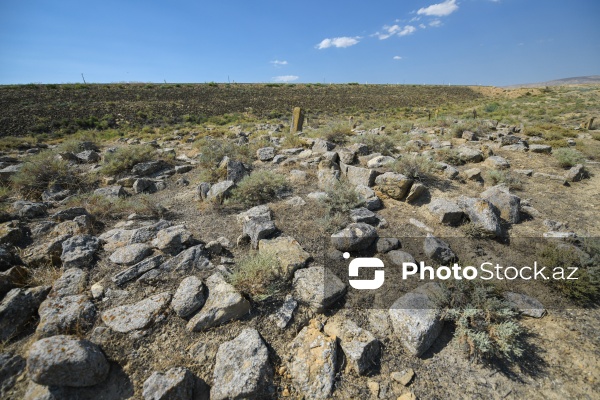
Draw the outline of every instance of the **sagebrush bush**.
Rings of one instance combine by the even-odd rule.
[[[334,143],[338,145],[343,145],[349,142],[350,138],[353,134],[351,127],[347,124],[334,124],[328,126],[318,133],[317,136],[322,138],[330,142]]]
[[[233,273],[230,278],[230,283],[240,291],[249,295],[256,300],[261,301],[271,296],[279,291],[284,286],[284,280],[278,275],[278,259],[274,254],[256,252],[241,259],[238,263]]]
[[[156,202],[156,199],[147,194],[141,194],[130,197],[121,197],[115,198],[97,194],[91,193],[83,195],[77,196],[69,200],[68,206],[73,207],[77,206],[86,208],[87,211],[97,219],[105,221],[122,219],[133,213],[146,218],[151,218],[158,219],[164,217],[166,212],[163,206]]]
[[[553,155],[558,162],[561,167],[566,168],[572,167],[578,164],[583,164],[586,160],[583,154],[576,150],[571,148],[558,148],[553,151]]]
[[[338,182],[333,187],[326,191],[327,195],[322,201],[325,205],[328,211],[328,214],[331,216],[337,213],[346,213],[352,209],[362,206],[365,202],[362,198],[351,184],[344,182]]]
[[[430,181],[435,179],[435,172],[437,169],[435,163],[427,157],[419,155],[408,154],[410,155],[404,155],[394,162],[392,169],[396,172],[404,175],[412,179],[422,181]]]
[[[570,245],[564,244],[549,243],[538,251],[537,258],[540,265],[551,268],[561,267],[566,273],[570,273],[571,268],[578,268],[574,276],[575,280],[560,280],[550,279],[547,283],[554,289],[563,295],[582,305],[597,303],[600,298],[600,281],[598,277],[600,276],[600,241],[597,239],[588,239],[583,242],[583,249],[580,250]]]
[[[436,300],[443,310],[443,318],[454,323],[456,328],[454,335],[458,342],[469,355],[475,359],[481,359],[502,358],[510,360],[517,359],[523,355],[524,347],[523,335],[525,331],[517,321],[518,313],[512,310],[508,302],[498,295],[492,286],[468,281],[456,281],[456,284],[445,286],[444,296]]]
[[[155,149],[149,145],[133,145],[122,147],[111,153],[107,153],[104,157],[104,162],[100,170],[101,173],[105,175],[114,175],[122,173],[131,169],[135,165],[139,163],[155,160],[159,158],[159,157]]]
[[[244,162],[250,162],[252,159],[252,149],[247,145],[239,145],[226,138],[219,138],[205,137],[195,142],[195,147],[199,149],[198,160],[200,166],[207,169],[216,168],[226,155],[233,160]]]
[[[391,156],[394,153],[397,142],[394,138],[385,134],[375,135],[377,134],[367,134],[365,135],[357,136],[352,140],[356,143],[362,143],[368,146],[370,153],[380,153],[383,155]]]
[[[289,185],[285,176],[268,170],[260,170],[252,173],[248,176],[244,177],[233,190],[229,202],[237,204],[246,207],[250,207],[266,203],[279,197],[284,192],[289,189]]]
[[[22,167],[11,179],[14,188],[26,198],[39,199],[42,193],[51,186],[57,185],[65,189],[76,191],[87,188],[91,183],[89,178],[77,174],[69,164],[69,163],[59,158],[55,152],[47,150],[31,156],[25,161]]]
[[[500,184],[506,184],[510,189],[517,190],[522,189],[523,183],[521,179],[517,176],[513,174],[509,171],[500,170],[492,169],[494,170],[489,170],[484,173],[484,178],[486,182],[493,186]]]

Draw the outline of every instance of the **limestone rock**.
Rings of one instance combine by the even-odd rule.
[[[123,197],[127,195],[127,193],[122,186],[118,185],[114,185],[116,186],[111,186],[107,187],[99,188],[94,191],[94,194],[99,195],[106,197],[112,198]]]
[[[293,283],[295,298],[308,305],[317,312],[321,312],[334,303],[344,295],[346,291],[346,286],[338,277],[325,267],[319,266],[312,266],[308,268],[297,270],[294,276]]]
[[[371,332],[361,328],[352,321],[341,317],[335,317],[328,320],[324,328],[324,332],[331,337],[337,337],[351,367],[360,375],[364,375],[377,364],[380,354],[380,343]]]
[[[192,233],[186,229],[184,225],[177,225],[161,230],[157,233],[156,238],[151,242],[152,246],[162,251],[163,253],[173,255],[180,253],[183,248],[191,242],[192,238]]]
[[[50,286],[40,286],[35,288],[25,289],[18,288],[10,290],[0,304],[0,341],[6,341],[18,335],[24,331],[32,319],[36,316],[39,305],[43,302],[50,290]]]
[[[204,305],[206,300],[204,292],[205,292],[205,287],[201,280],[195,276],[189,276],[182,281],[174,295],[171,304],[173,309],[179,317],[185,318],[190,316]]]
[[[373,186],[375,183],[375,179],[379,174],[376,170],[347,165],[343,164],[341,167],[342,175],[345,175],[348,181],[353,185],[363,185],[369,187]]]
[[[118,332],[125,333],[135,330],[145,329],[166,309],[172,296],[167,292],[164,292],[159,294],[149,297],[135,304],[119,306],[103,312],[101,317],[104,323],[112,329]]]
[[[121,265],[132,265],[138,263],[148,256],[152,251],[148,245],[140,243],[132,244],[120,248],[113,252],[109,258],[111,262]]]
[[[100,245],[99,239],[93,236],[87,235],[78,235],[65,240],[62,244],[62,251],[61,258],[64,268],[71,268],[90,267],[94,257]]]
[[[500,213],[500,217],[510,223],[514,224],[520,222],[520,197],[510,194],[508,186],[503,185],[498,185],[488,189],[481,194],[481,198],[485,199],[495,206]]]
[[[64,296],[81,294],[85,291],[87,280],[87,273],[79,268],[72,268],[64,271],[60,278],[54,281],[50,295],[51,296]]]
[[[41,303],[38,312],[40,317],[40,321],[36,330],[38,337],[47,337],[62,334],[68,334],[86,330],[92,326],[96,315],[95,305],[84,295],[68,295],[70,296],[50,297]]]
[[[297,269],[303,268],[311,257],[309,253],[305,251],[297,241],[291,237],[284,236],[268,240],[266,239],[260,240],[258,247],[260,253],[272,254],[278,259],[278,274],[285,279],[289,280]]]
[[[153,372],[143,385],[143,390],[142,394],[145,400],[183,400],[192,399],[195,384],[193,374],[187,369],[183,367],[176,367],[170,369],[163,373],[159,372]]]
[[[363,223],[352,223],[343,230],[332,235],[331,240],[332,245],[338,250],[345,252],[358,251],[368,248],[376,239],[378,235],[376,229],[370,225]]]
[[[450,248],[447,243],[432,235],[428,233],[424,241],[424,251],[427,256],[433,260],[447,266],[450,262],[456,259],[456,255]]]
[[[146,259],[118,273],[112,277],[112,281],[117,285],[120,286],[143,275],[145,273],[161,265],[163,261],[163,257],[160,255],[158,255],[153,257]]]
[[[390,197],[397,200],[403,200],[408,193],[412,184],[413,184],[413,180],[401,174],[397,174],[392,172],[387,172],[376,178],[375,182],[380,191],[384,193]]]
[[[211,187],[206,196],[207,201],[214,201],[220,203],[228,196],[235,185],[234,181],[221,181],[211,186]]]
[[[457,199],[458,205],[468,217],[472,224],[491,237],[497,237],[502,235],[502,230],[499,219],[492,205],[488,200],[473,198],[462,196]]]
[[[543,305],[536,299],[531,297],[524,294],[512,292],[505,292],[503,296],[510,304],[524,315],[536,318],[540,318],[546,314],[546,310]]]
[[[441,223],[449,225],[456,225],[460,223],[464,215],[462,209],[453,201],[442,198],[434,198],[427,207],[430,213]]]

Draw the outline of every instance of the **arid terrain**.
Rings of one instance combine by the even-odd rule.
[[[600,391],[600,239],[600,120],[600,85],[518,88],[369,85],[210,85],[33,85],[0,87],[0,397],[8,399],[415,399],[596,399]],[[577,269],[577,281],[402,281],[397,277],[404,262],[424,262],[428,265],[478,265],[482,260]],[[348,262],[359,257],[378,257],[385,263],[386,283],[382,290],[358,291],[349,285]],[[304,125],[292,118],[294,106],[303,108]],[[373,279],[363,268],[360,279]]]

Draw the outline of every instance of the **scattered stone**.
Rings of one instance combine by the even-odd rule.
[[[531,297],[524,294],[517,293],[513,292],[505,292],[503,295],[506,300],[516,309],[524,315],[529,316],[535,318],[541,318],[546,314],[546,310],[541,302],[536,299]]]
[[[403,200],[408,193],[413,183],[413,180],[401,174],[391,172],[387,172],[376,178],[375,182],[379,190],[387,195],[392,198],[398,200]]]
[[[193,166],[191,165],[182,165],[180,166],[175,166],[175,173],[178,174],[183,174],[189,172],[193,169]]]
[[[297,270],[294,276],[293,285],[295,296],[298,300],[308,305],[317,312],[321,312],[334,303],[344,295],[346,291],[346,285],[334,274],[327,268],[320,266],[312,266],[308,268]]]
[[[139,163],[134,166],[131,171],[134,175],[143,176],[149,176],[169,167],[168,164],[161,160],[151,161],[147,162]]]
[[[381,155],[373,158],[367,162],[367,167],[370,168],[381,168],[385,166],[393,164],[396,160],[395,158]]]
[[[264,162],[269,161],[273,159],[275,155],[275,149],[272,147],[265,147],[257,150],[256,155],[259,160]]]
[[[285,201],[286,204],[291,206],[294,207],[300,207],[306,205],[306,201],[299,196],[295,196]]]
[[[43,201],[47,202],[56,201],[61,201],[71,195],[71,190],[67,189],[63,189],[60,185],[52,185],[51,187],[43,192],[41,196]]]
[[[74,295],[55,297],[48,297],[40,306],[38,312],[40,317],[40,321],[36,330],[37,337],[46,337],[64,334],[74,333],[78,331],[84,331],[90,328],[93,324],[96,314],[96,310],[94,304],[87,298],[87,295]]]
[[[333,318],[328,320],[324,328],[324,332],[331,337],[337,337],[351,367],[360,375],[364,375],[377,364],[380,356],[380,343],[371,332],[361,328],[352,321],[347,319],[333,317]]]
[[[536,144],[533,144],[529,145],[529,151],[533,153],[537,153],[550,154],[552,151],[552,146],[548,145]]]
[[[114,185],[114,186],[105,187],[94,190],[94,194],[103,196],[111,198],[123,197],[127,195],[127,193],[122,186],[118,185]]]
[[[432,216],[437,219],[437,221],[443,224],[452,225],[457,225],[463,220],[464,213],[457,203],[453,201],[442,198],[433,198],[427,207]]]
[[[397,267],[402,267],[404,263],[416,263],[414,257],[410,254],[404,251],[398,250],[394,250],[387,253],[387,257],[391,264]]]
[[[413,218],[409,218],[409,223],[418,228],[423,230],[427,232],[433,233],[433,229],[429,227],[420,221]]]
[[[223,245],[218,240],[214,240],[207,243],[205,247],[205,250],[210,253],[215,255],[219,255],[222,253],[223,249]]]
[[[201,200],[203,201],[207,199],[208,192],[210,191],[211,185],[211,184],[206,182],[202,182],[197,186],[196,191],[195,199],[197,200]]]
[[[205,289],[204,285],[198,277],[194,276],[189,276],[182,281],[174,295],[171,304],[173,309],[179,317],[185,318],[192,315],[203,306],[206,300],[204,293]]]
[[[5,271],[0,273],[0,299],[2,299],[6,293],[15,288],[18,287],[26,286],[30,276],[30,271],[23,267],[17,265]]]
[[[37,314],[37,310],[46,297],[50,290],[50,286],[41,286],[28,289],[17,288],[10,290],[6,295],[0,304],[0,341],[4,342],[20,334],[26,329],[30,322]]]
[[[139,279],[144,282],[149,282],[162,279],[166,276],[172,277],[179,276],[186,276],[194,273],[198,271],[212,268],[213,266],[208,258],[203,245],[197,245],[183,251],[176,256],[161,264],[158,268],[154,268],[142,275]]]
[[[232,320],[240,318],[250,311],[250,303],[231,285],[225,281],[221,274],[215,273],[206,280],[206,284],[208,288],[208,297],[205,304],[202,308],[187,324],[187,329],[195,332],[200,331],[223,324]]]
[[[475,227],[491,237],[497,237],[502,235],[502,230],[499,219],[491,202],[484,199],[471,198],[462,196],[457,199],[458,205],[468,217],[471,222]]]
[[[250,174],[250,172],[242,162],[234,160],[228,159],[226,164],[227,174],[227,181],[232,181],[235,183],[237,183]]]
[[[363,250],[369,247],[376,239],[378,237],[376,229],[370,225],[363,223],[352,223],[343,230],[336,233],[331,236],[331,242],[334,248],[343,252],[347,251],[347,252]]]
[[[506,169],[510,168],[510,164],[505,158],[498,156],[490,156],[485,160],[484,164],[485,164],[489,167],[495,169]]]
[[[476,149],[471,148],[466,146],[460,146],[456,149],[461,160],[466,163],[478,163],[483,161],[483,155],[481,151]]]
[[[277,227],[275,226],[274,222],[270,220],[266,220],[262,218],[257,218],[255,219],[250,219],[244,222],[243,229],[243,235],[249,237],[252,249],[257,249],[261,240],[267,238],[277,231]]]
[[[9,353],[2,353],[0,356],[0,396],[5,396],[8,391],[13,387],[19,377],[25,369],[26,365],[25,359],[19,355],[13,355]]]
[[[58,212],[52,215],[51,218],[58,221],[65,221],[72,220],[79,216],[85,215],[89,215],[86,209],[81,207],[72,207],[74,208],[69,208]]]
[[[340,176],[340,171],[328,169],[322,169],[317,172],[318,188],[323,190],[327,190],[334,187],[339,182]]]
[[[349,183],[356,186],[361,185],[369,187],[374,186],[376,177],[380,174],[373,169],[369,169],[342,164],[341,167],[342,175],[346,176]]]
[[[24,233],[22,227],[14,221],[3,224],[0,225],[0,245],[5,245],[16,246],[22,241],[24,237]]]
[[[459,176],[459,170],[453,166],[452,166],[448,164],[444,164],[443,167],[443,172],[444,176],[451,180],[452,180]]]
[[[289,280],[297,269],[303,268],[311,257],[309,253],[305,251],[297,241],[291,237],[284,236],[268,240],[266,239],[260,240],[258,245],[259,253],[266,254],[271,254],[275,256],[279,264],[273,268],[278,268],[278,275],[282,277],[286,280]]]
[[[81,294],[85,291],[87,280],[87,273],[79,268],[72,268],[64,271],[60,278],[54,281],[50,295],[51,296],[65,296]]]
[[[530,177],[532,176],[534,171],[529,169],[517,169],[513,171],[516,173]]]
[[[343,163],[349,165],[354,164],[356,161],[356,152],[348,150],[349,149],[342,149],[338,151],[338,157],[341,163]]]
[[[478,168],[473,168],[464,171],[464,174],[468,180],[476,181],[480,181],[482,179],[481,174],[481,170]]]
[[[419,182],[414,182],[411,187],[407,196],[405,200],[408,202],[412,202],[417,200],[427,191],[427,187],[426,186]]]
[[[411,382],[415,375],[414,371],[411,367],[407,370],[402,372],[393,372],[389,375],[393,380],[403,385],[404,386],[408,386],[410,382]]]
[[[335,148],[335,144],[325,140],[321,139],[316,139],[312,147],[312,151],[316,153],[325,153],[330,151],[334,149]]]
[[[78,235],[67,239],[62,242],[62,253],[60,258],[64,268],[71,268],[90,267],[94,257],[100,246],[100,240],[94,236],[88,235]]]
[[[397,398],[397,400],[417,400],[417,397],[411,392],[407,392],[409,393],[405,393]]]
[[[481,194],[481,198],[482,198],[490,202],[500,213],[500,217],[512,224],[520,223],[520,207],[521,199],[517,196],[510,194],[509,189],[506,185],[498,185],[488,189]]]
[[[160,254],[142,261],[135,265],[130,267],[125,270],[118,273],[112,277],[112,281],[117,285],[120,286],[132,280],[134,280],[141,276],[145,273],[153,269],[158,267],[163,262],[163,258]]]
[[[125,305],[110,309],[102,313],[101,318],[105,324],[115,331],[123,333],[127,333],[136,330],[140,330],[149,327],[153,322],[167,307],[172,296],[167,292],[164,292],[147,298],[137,303],[129,305]]]
[[[59,335],[37,341],[30,347],[27,360],[27,372],[30,379],[35,382],[42,385],[53,386],[86,387],[98,384],[105,380],[109,373],[110,366],[104,355],[98,346],[86,340],[69,336]]]
[[[439,262],[443,265],[448,265],[452,261],[456,259],[456,255],[450,248],[447,243],[444,242],[440,239],[428,233],[424,241],[424,251],[427,256],[433,260]]]
[[[576,165],[571,168],[565,173],[565,177],[568,182],[577,182],[582,180],[588,177],[589,175],[585,168],[582,164],[578,164]]]
[[[270,317],[275,323],[277,327],[281,329],[285,329],[291,320],[293,316],[293,314],[297,307],[298,303],[291,295],[287,295],[284,302],[280,308]]]
[[[130,265],[137,264],[148,256],[152,253],[152,249],[148,245],[141,243],[135,243],[120,248],[113,252],[109,258],[111,262],[121,265]]]
[[[45,204],[26,201],[17,201],[12,203],[12,207],[20,218],[31,218],[42,217],[47,215],[47,208]]]
[[[376,214],[366,208],[363,207],[351,210],[350,211],[350,219],[355,223],[364,223],[374,225],[378,223],[379,219]]]
[[[135,180],[132,187],[135,194],[146,193],[151,194],[157,192],[158,188],[155,181],[151,179],[147,178],[140,178]]]
[[[568,185],[567,177],[566,179],[565,176],[562,176],[551,174],[536,172],[534,172],[533,175],[534,178],[540,178],[553,180],[558,181],[563,185]]]
[[[156,237],[152,242],[152,246],[162,251],[164,254],[175,255],[181,252],[185,246],[190,244],[192,240],[192,233],[186,229],[184,225],[177,225],[161,230],[157,233]]]
[[[234,339],[219,346],[214,367],[213,382],[210,395],[211,399],[216,400],[252,398],[265,398],[270,397],[273,374],[273,370],[269,362],[269,352],[258,331],[250,328],[244,330]]]
[[[153,372],[151,376],[144,382],[142,394],[145,400],[181,400],[192,399],[195,384],[193,374],[187,369],[183,367],[178,367],[170,369],[163,373],[159,372]]]
[[[376,240],[376,246],[377,252],[382,254],[387,253],[393,250],[400,248],[400,241],[396,238],[381,238],[381,237]]]
[[[312,192],[307,195],[307,198],[314,200],[323,200],[327,198],[328,196],[326,192]]]
[[[364,202],[364,207],[372,211],[378,210],[382,207],[382,203],[380,199],[376,195],[374,190],[367,186],[363,185],[359,185],[354,188]]]
[[[440,312],[437,308],[433,299],[434,294],[442,288],[436,283],[427,283],[408,293],[396,300],[389,310],[390,317],[394,331],[399,336],[401,341],[405,347],[412,355],[419,356],[425,352],[433,343],[442,331],[443,322],[440,316]]]
[[[319,323],[312,320],[310,325],[303,328],[289,346],[289,352],[286,365],[294,385],[299,392],[309,399],[325,399],[330,397],[335,381],[337,353],[337,347],[335,339],[323,334],[320,329]]]
[[[214,201],[220,203],[228,196],[235,185],[235,182],[231,181],[222,181],[212,185],[205,198],[209,201]]]

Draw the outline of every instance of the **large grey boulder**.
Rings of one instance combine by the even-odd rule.
[[[52,215],[51,218],[58,221],[65,221],[72,220],[78,216],[89,215],[86,209],[82,207],[72,207],[64,210],[59,211]]]
[[[204,305],[206,300],[205,293],[205,287],[202,281],[197,276],[189,276],[182,281],[174,295],[171,304],[173,309],[179,317],[185,318],[190,316]]]
[[[478,229],[490,237],[497,237],[502,235],[502,230],[499,219],[492,204],[488,200],[473,198],[462,196],[457,199],[457,203],[459,206],[468,217],[471,223]]]
[[[365,223],[352,223],[343,230],[333,234],[331,237],[331,244],[338,250],[345,252],[357,251],[366,249],[378,238],[377,231],[374,227]]]
[[[322,332],[318,322],[312,320],[310,326],[305,326],[288,346],[286,364],[294,385],[299,392],[307,399],[328,399],[334,386],[336,372],[337,350],[336,339],[328,336]]]
[[[227,197],[228,197],[231,191],[235,186],[235,182],[227,180],[228,181],[222,181],[212,185],[206,196],[206,201],[212,201],[220,203]]]
[[[146,259],[118,273],[112,277],[112,281],[119,286],[138,278],[147,272],[160,266],[163,262],[163,256],[158,255],[153,257]]]
[[[168,277],[181,276],[186,276],[198,271],[212,268],[213,266],[207,256],[204,245],[200,244],[189,248],[183,251],[174,257],[163,263],[157,268],[151,269],[140,277],[140,280],[147,282],[164,279]]]
[[[347,287],[338,277],[325,267],[319,266],[310,266],[312,267],[296,270],[293,281],[293,287],[296,299],[308,305],[317,312],[321,312],[334,303],[344,295]]]
[[[483,161],[483,155],[481,151],[476,149],[471,148],[466,146],[460,146],[456,149],[461,160],[466,163],[478,163]]]
[[[246,211],[237,214],[236,219],[238,223],[242,225],[246,222],[253,220],[264,221],[268,221],[272,220],[272,214],[270,209],[268,205],[264,204],[264,205],[255,206]]]
[[[119,306],[108,310],[102,313],[101,318],[105,324],[115,331],[123,333],[127,333],[131,331],[144,329],[151,325],[156,318],[166,309],[172,296],[167,292],[164,292],[159,294],[149,297],[135,304]]]
[[[43,203],[39,203],[20,200],[12,203],[12,207],[20,218],[31,218],[42,217],[47,215],[47,206]]]
[[[427,283],[404,295],[394,302],[389,311],[390,319],[395,333],[400,339],[405,348],[413,355],[419,356],[429,349],[442,331],[443,322],[440,316],[440,311],[436,305],[434,296],[442,290],[438,283]]]
[[[81,294],[85,291],[87,284],[87,274],[84,270],[77,268],[72,268],[64,271],[60,278],[54,281],[50,295],[51,296],[64,296]]]
[[[519,197],[510,193],[509,188],[505,185],[498,185],[488,189],[480,194],[481,198],[490,202],[500,212],[500,217],[510,223],[514,224],[520,222],[520,203],[521,201]]]
[[[146,193],[151,194],[158,191],[157,183],[153,180],[148,178],[139,178],[134,181],[132,188],[134,193],[138,194],[142,193]]]
[[[235,339],[220,345],[216,356],[213,377],[213,385],[211,389],[211,399],[216,400],[252,398],[267,398],[272,396],[271,386],[273,377],[273,370],[269,362],[268,349],[260,336],[259,332],[252,328],[244,329]]]
[[[416,263],[415,259],[411,254],[401,250],[392,250],[386,254],[387,258],[393,266],[402,267],[404,263]]]
[[[93,324],[96,314],[96,310],[94,305],[86,295],[68,295],[70,296],[50,297],[40,304],[38,312],[40,317],[40,321],[36,330],[38,337],[47,337],[62,334],[68,334],[78,332],[82,332],[90,328]]]
[[[115,186],[111,186],[95,189],[94,194],[103,196],[105,197],[114,198],[127,196],[127,193],[122,186],[118,185],[113,185]]]
[[[371,211],[364,207],[354,209],[350,210],[349,215],[350,213],[350,219],[355,223],[364,223],[372,225],[376,225],[379,221],[379,219],[375,213]]]
[[[226,165],[227,181],[232,181],[237,183],[250,174],[250,172],[242,162],[228,159]],[[210,190],[210,186],[209,186],[206,193]]]
[[[324,328],[324,332],[331,337],[337,337],[351,367],[360,375],[364,375],[371,369],[377,365],[381,353],[379,341],[375,338],[371,332],[361,328],[352,321],[343,317],[336,317],[328,320]]]
[[[536,299],[532,297],[528,296],[524,294],[512,292],[506,292],[502,295],[509,303],[512,307],[516,309],[524,315],[529,316],[535,318],[541,318],[546,314],[546,310],[542,303]]]
[[[363,185],[369,187],[374,186],[376,177],[380,174],[376,170],[342,164],[340,165],[342,173],[352,185]]]
[[[140,163],[134,165],[131,171],[134,175],[142,176],[146,176],[154,174],[164,169],[168,168],[168,164],[161,160],[156,161],[152,161]]]
[[[382,202],[377,196],[374,190],[367,186],[363,185],[358,185],[355,189],[359,195],[364,204],[364,207],[372,211],[379,210],[382,206]]]
[[[94,257],[100,246],[100,240],[94,236],[86,235],[78,235],[65,240],[62,244],[62,250],[61,259],[64,268],[73,268],[90,267]]]
[[[277,231],[277,228],[272,220],[266,220],[259,218],[246,220],[243,225],[243,235],[250,238],[251,247],[257,250],[260,240],[267,238]]]
[[[104,355],[98,346],[88,341],[70,336],[60,335],[38,340],[29,349],[27,361],[27,370],[29,378],[38,384],[52,386],[86,387],[98,384],[105,380],[109,373],[110,366]]]
[[[240,318],[249,312],[251,307],[249,302],[231,285],[227,283],[220,273],[215,273],[206,280],[206,284],[208,289],[208,297],[204,305],[200,310],[187,324],[187,329],[191,331],[200,331],[223,324],[232,320]]]
[[[335,144],[325,140],[321,139],[316,139],[312,147],[312,151],[316,153],[325,153],[330,151],[334,149],[335,148]]]
[[[74,154],[80,162],[85,163],[96,163],[100,161],[101,160],[101,156],[96,151],[92,150],[86,150],[79,153]]]
[[[510,168],[510,163],[504,158],[500,156],[490,156],[485,160],[484,164],[491,168],[496,169],[506,169]]]
[[[275,149],[272,147],[265,147],[257,150],[256,155],[259,161],[269,161],[273,159],[275,155]]]
[[[24,331],[35,316],[40,305],[45,299],[51,288],[50,286],[41,286],[33,288],[27,289],[16,288],[8,292],[0,304],[0,341],[6,341],[18,335]]]
[[[187,400],[193,398],[195,382],[194,375],[188,369],[181,367],[176,367],[170,369],[165,372],[153,372],[144,383],[142,394],[145,400]]]
[[[401,174],[391,172],[387,172],[375,178],[375,183],[380,191],[392,198],[398,200],[403,200],[407,195],[413,183],[413,180]]]
[[[152,242],[152,246],[160,250],[165,254],[176,255],[186,246],[191,243],[193,234],[183,225],[177,225],[159,231]]]
[[[427,207],[429,211],[435,219],[439,222],[443,224],[451,225],[455,225],[459,224],[462,220],[464,214],[462,210],[456,202],[442,198],[433,198]]]

